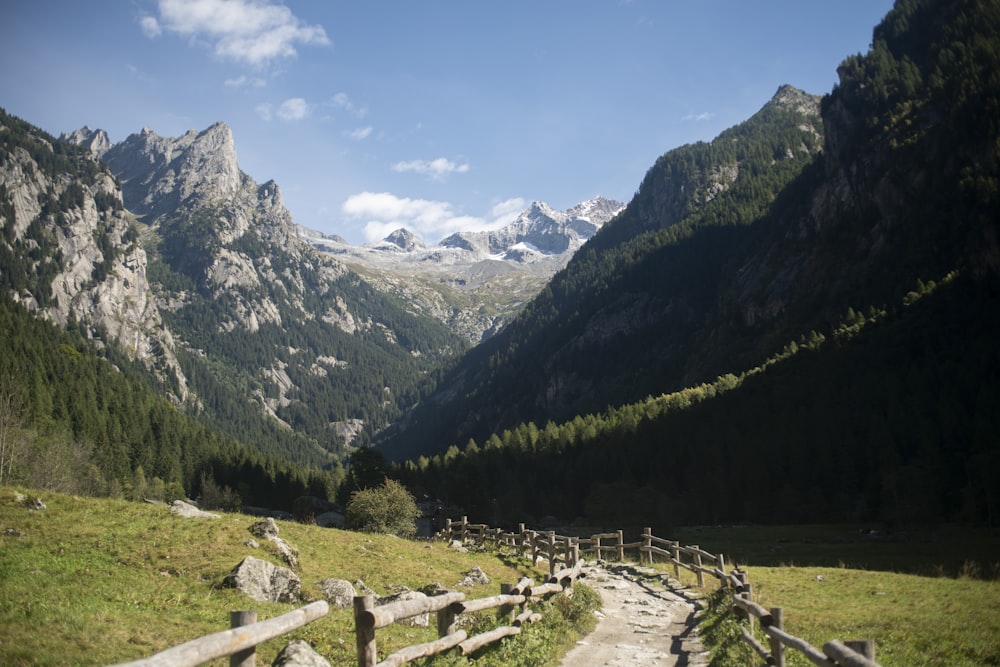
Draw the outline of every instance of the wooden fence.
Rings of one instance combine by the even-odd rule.
[[[462,655],[467,655],[489,644],[520,633],[523,624],[540,620],[541,614],[532,612],[527,606],[530,601],[542,599],[563,591],[571,585],[580,572],[578,567],[555,573],[546,583],[538,584],[528,578],[523,578],[514,585],[501,584],[501,594],[492,597],[466,600],[463,592],[449,592],[438,596],[395,602],[375,607],[374,596],[359,596],[354,599],[355,624],[359,667],[396,667],[420,658],[432,656],[457,647]],[[398,621],[429,613],[436,613],[438,640],[403,648],[378,661],[375,631]],[[464,629],[458,629],[460,614],[499,608],[500,616],[509,622],[482,634],[469,637]]]
[[[465,516],[459,523],[448,520],[441,536],[449,540],[513,549],[536,565],[541,556],[550,564],[548,581],[539,585],[527,577],[514,584],[503,584],[499,595],[466,601],[464,593],[457,592],[376,606],[373,596],[356,596],[353,602],[359,667],[395,667],[457,647],[464,656],[488,644],[519,633],[523,624],[542,618],[527,607],[528,603],[566,590],[580,576],[582,565],[581,553],[592,552],[597,559],[626,561],[626,553],[638,553],[640,563],[652,565],[658,555],[673,566],[675,579],[680,577],[680,567],[695,573],[699,587],[705,587],[704,575],[713,577],[732,594],[733,611],[740,620],[742,637],[767,664],[784,667],[786,646],[799,651],[814,664],[823,667],[880,667],[874,660],[874,644],[869,639],[853,642],[828,641],[821,650],[783,630],[783,612],[781,608],[766,609],[753,601],[752,588],[745,571],[737,568],[727,574],[724,556],[654,536],[649,528],[644,528],[640,540],[626,544],[621,530],[584,538],[558,535],[553,531],[533,531],[520,524],[517,532],[507,532],[481,524],[470,524]],[[267,621],[257,622],[255,611],[231,611],[231,629],[199,638],[142,659],[115,667],[192,667],[229,656],[231,667],[255,667],[256,645],[289,633],[329,613],[329,603],[320,600]],[[439,639],[404,648],[378,661],[375,631],[398,621],[435,612]],[[470,638],[458,626],[459,615],[496,608],[509,623]],[[769,638],[769,646],[764,646],[754,633],[755,621]]]
[[[626,552],[638,554],[640,564],[652,565],[657,555],[673,566],[675,580],[679,579],[681,567],[694,573],[699,587],[705,587],[705,574],[714,577],[722,587],[731,591],[734,613],[740,622],[740,630],[744,640],[761,657],[765,665],[785,666],[785,648],[796,649],[811,662],[822,667],[879,667],[874,659],[875,647],[871,640],[846,641],[831,640],[818,649],[802,639],[788,633],[783,628],[783,609],[778,607],[767,609],[753,601],[752,588],[746,571],[737,568],[727,573],[723,554],[713,554],[695,545],[682,546],[679,542],[653,536],[650,528],[644,528],[638,541],[625,543],[622,530],[593,535],[589,538],[560,536],[551,531],[542,532],[525,529],[524,524],[520,524],[517,532],[506,532],[480,524],[469,524],[465,516],[460,521],[454,522],[449,519],[442,534],[445,539],[515,548],[524,556],[531,556],[535,563],[540,553],[548,559],[551,573],[558,572],[557,561],[578,570],[580,553],[592,552],[597,559],[626,561]],[[769,638],[767,647],[754,634],[755,621],[759,623],[761,631]]]
[[[256,663],[256,646],[266,641],[289,633],[329,613],[329,604],[325,601],[317,601],[277,617],[256,623],[256,611],[231,611],[231,629],[198,638],[143,659],[121,664],[115,667],[196,667],[212,660],[229,657],[231,667],[253,667]]]
[[[467,601],[463,592],[448,592],[441,595],[376,605],[374,595],[356,596],[353,601],[359,667],[398,667],[419,658],[432,656],[456,647],[464,656],[489,644],[520,633],[523,624],[540,620],[542,616],[527,607],[530,602],[544,599],[570,588],[580,572],[582,561],[576,558],[572,567],[555,570],[546,582],[539,584],[526,576],[514,584],[502,584],[500,595]],[[230,667],[256,667],[256,645],[291,632],[330,613],[327,601],[317,601],[267,621],[256,622],[256,611],[231,611],[231,629],[198,638],[143,659],[119,664],[114,667],[195,667],[216,659],[230,657]],[[436,641],[406,647],[378,661],[375,631],[395,622],[435,612],[439,637]],[[500,616],[509,622],[488,632],[468,638],[466,630],[457,628],[459,615],[498,608]],[[476,537],[481,544],[487,537],[479,533]]]

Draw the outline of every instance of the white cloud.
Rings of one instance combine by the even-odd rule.
[[[684,121],[694,121],[699,122],[711,119],[715,115],[709,112],[702,112],[697,114],[693,113],[688,114],[681,119]]]
[[[295,56],[297,44],[328,45],[330,42],[322,26],[305,24],[286,7],[266,0],[158,0],[159,19],[141,19],[140,23],[144,33],[150,36],[150,30],[168,30],[196,41],[205,41],[211,44],[215,54],[223,58],[258,66],[266,64],[271,60]]]
[[[365,139],[370,136],[374,128],[371,126],[367,126],[354,129],[354,130],[345,132],[345,136],[351,139],[360,141]]]
[[[501,202],[492,208],[490,217],[479,217],[460,214],[449,202],[398,197],[391,193],[362,192],[349,197],[341,207],[342,212],[351,218],[364,222],[364,234],[367,241],[380,240],[393,231],[402,227],[410,229],[425,239],[437,240],[458,231],[474,231],[495,228],[511,221],[523,209],[523,200],[516,198]]]
[[[227,79],[224,83],[225,87],[236,88],[242,88],[246,87],[259,88],[266,86],[266,81],[263,79],[255,77],[249,77],[245,75],[240,76],[232,79]]]
[[[443,181],[449,174],[456,173],[467,173],[471,167],[466,163],[459,164],[442,157],[429,161],[419,160],[399,162],[391,166],[393,170],[399,172],[405,172],[410,171],[429,176],[434,180],[439,181]]]
[[[309,106],[305,99],[301,98],[291,98],[284,101],[277,109],[277,114],[282,120],[291,121],[303,120],[309,113]]]
[[[272,118],[272,105],[268,103],[261,103],[256,106],[255,109],[259,117],[266,121],[270,121]]]
[[[366,116],[368,111],[366,107],[355,104],[347,94],[343,92],[337,92],[330,100],[328,104],[334,108],[343,110],[357,118],[362,118]]]
[[[142,16],[139,20],[140,27],[144,35],[150,39],[158,37],[163,32],[156,18],[152,16],[146,16]]]

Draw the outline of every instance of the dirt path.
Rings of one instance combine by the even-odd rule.
[[[585,568],[585,582],[601,595],[603,604],[596,629],[577,643],[562,661],[561,667],[612,667],[667,666],[690,667],[708,664],[709,658],[702,645],[695,621],[696,601],[671,591],[662,584],[660,578],[653,579],[641,576],[642,568],[609,564],[605,566],[592,565]]]

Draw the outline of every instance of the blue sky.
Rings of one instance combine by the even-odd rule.
[[[888,0],[506,0],[502,1],[258,0],[8,0],[0,5],[0,107],[56,135],[85,125],[105,129],[116,143],[146,127],[165,137],[225,121],[233,130],[241,168],[259,183],[276,180],[297,223],[361,244],[405,225],[432,244],[453,231],[503,224],[536,199],[562,210],[599,194],[627,202],[658,155],[688,142],[705,141],[755,113],[786,82],[816,95],[831,91],[842,58],[868,49],[873,28],[893,4]]]

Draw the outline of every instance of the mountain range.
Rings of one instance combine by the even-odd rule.
[[[580,203],[565,211],[555,211],[545,202],[534,202],[511,223],[494,230],[455,233],[430,247],[406,228],[396,230],[380,242],[361,246],[351,245],[341,238],[298,227],[300,237],[369,279],[443,322],[476,344],[497,332],[567,263],[574,253],[604,225],[624,208],[624,204],[600,196]]]
[[[455,234],[430,247],[405,228],[360,248],[294,224],[275,182],[259,184],[239,169],[233,135],[224,123],[169,139],[145,129],[117,144],[87,127],[57,139],[4,113],[0,135],[0,276],[12,323],[24,309],[81,338],[74,348],[138,377],[185,416],[235,442],[182,466],[155,426],[112,426],[121,415],[101,413],[102,425],[81,426],[73,396],[33,403],[37,423],[61,425],[87,441],[106,476],[126,482],[141,458],[147,473],[192,490],[205,475],[253,494],[241,463],[250,459],[276,489],[282,484],[272,464],[233,449],[236,445],[327,475],[325,496],[389,474],[491,521],[544,514],[663,521],[885,519],[994,521],[1000,368],[996,341],[1000,266],[998,128],[1000,11],[972,0],[900,0],[874,32],[870,53],[844,59],[836,88],[822,98],[785,85],[753,116],[710,141],[671,149],[651,166],[628,205],[597,198],[561,212],[537,201],[503,230]],[[65,358],[42,351],[31,369],[9,359],[3,369],[28,396],[48,397],[45,364],[65,368]],[[157,441],[157,456],[144,455],[144,436]]]

